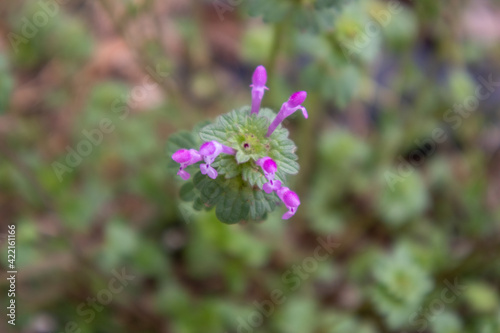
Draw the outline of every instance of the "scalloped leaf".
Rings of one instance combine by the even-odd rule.
[[[250,209],[250,207],[244,199],[242,192],[235,192],[234,195],[224,195],[219,203],[216,208],[216,215],[218,219],[225,223],[229,224],[233,224],[238,223],[246,218]]]
[[[238,150],[235,157],[238,164],[241,164],[246,162],[250,160],[251,156],[244,153]]]
[[[277,204],[276,203],[278,199],[274,193],[268,194],[262,191],[249,191],[245,193],[245,194],[248,199],[250,203],[249,216],[251,220],[257,220],[266,218],[268,212],[273,211]]]
[[[170,156],[176,151],[180,149],[196,149],[197,141],[195,137],[191,132],[181,131],[170,136],[169,140],[167,141],[166,150],[167,154]]]
[[[225,179],[219,176],[214,180],[198,172],[193,178],[192,182],[199,195],[194,201],[193,207],[199,211],[203,208],[210,209],[215,206],[216,217],[222,222],[228,224],[233,224],[241,221],[256,220],[262,220],[268,212],[272,211],[276,206],[277,197],[273,194],[267,194],[259,189],[256,189],[236,178],[230,179]]]
[[[215,161],[212,165],[213,167],[217,169],[219,174],[225,176],[225,178],[232,178],[242,173],[239,166],[235,159],[232,155],[221,154]]]
[[[267,181],[265,177],[258,166],[255,165],[254,167],[248,167],[243,169],[242,174],[242,178],[246,181],[252,186],[256,185],[260,188],[262,188],[263,184]]]
[[[199,135],[202,140],[206,142],[214,140],[218,142],[228,146],[232,146],[231,136],[239,130],[238,125],[244,123],[248,115],[250,110],[248,106],[243,107],[238,111],[235,110],[223,115],[219,116],[213,124],[210,124],[204,127],[199,131]]]
[[[181,188],[179,193],[180,195],[181,200],[186,201],[193,201],[197,196],[196,190],[193,183],[191,182],[186,182]]]

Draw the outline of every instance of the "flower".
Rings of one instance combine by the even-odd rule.
[[[283,202],[288,209],[289,211],[285,213],[281,218],[286,220],[293,216],[296,212],[297,208],[300,204],[300,200],[297,194],[289,189],[288,187],[281,187],[276,193],[278,196]]]
[[[175,162],[180,163],[180,167],[177,173],[183,180],[187,180],[190,178],[190,174],[186,171],[184,169],[188,166],[202,160],[202,155],[197,151],[193,149],[181,149],[172,154],[172,158]]]
[[[280,189],[281,187],[281,181],[272,179],[271,180],[263,185],[263,190],[268,194],[274,191],[276,191]]]
[[[288,132],[284,130],[274,138],[269,138],[284,119],[300,109],[305,118],[309,118],[307,111],[302,105],[308,94],[304,91],[295,92],[282,106],[280,110],[269,126],[268,113],[258,115],[266,89],[267,75],[264,66],[258,66],[253,73],[251,86],[252,103],[250,112],[247,106],[219,117],[216,122],[197,128],[196,132],[203,141],[199,149],[181,149],[172,154],[172,159],[181,165],[176,175],[187,181],[191,175],[185,170],[189,165],[199,162],[200,173],[209,177],[202,176],[203,181],[197,181],[195,186],[186,187],[186,191],[191,188],[190,198],[195,201],[194,207],[202,203],[209,208],[216,206],[215,215],[224,223],[234,223],[251,220],[260,221],[278,205],[274,192],[288,209],[281,217],[286,220],[294,216],[300,203],[299,196],[283,184],[281,180],[276,179],[276,174],[280,165],[280,178],[298,168],[293,141],[288,139]],[[262,183],[260,173],[255,173],[256,164],[260,168],[267,181]],[[224,181],[217,181],[219,170],[225,177]],[[237,156],[227,156],[217,159],[222,153]],[[178,142],[172,141],[177,148]],[[255,186],[256,181],[262,187]],[[262,152],[273,157],[265,156]],[[263,191],[269,195],[262,195]]]
[[[273,179],[277,170],[277,165],[275,161],[269,157],[265,157],[258,159],[255,163],[262,168],[267,179]]]
[[[277,171],[277,165],[275,161],[269,157],[264,157],[257,160],[256,164],[261,167],[263,171],[265,176],[269,181],[263,185],[262,189],[268,194],[281,188],[281,182],[278,180],[274,180],[275,176],[275,172]]]
[[[283,104],[279,112],[269,127],[267,132],[266,137],[269,137],[281,122],[296,111],[300,109],[307,120],[308,114],[306,108],[299,104],[304,102],[308,94],[304,91],[299,91],[291,95],[288,101]]]
[[[210,178],[214,179],[218,176],[218,172],[211,165],[214,161],[217,156],[223,153],[234,155],[236,153],[234,149],[230,147],[223,145],[216,141],[210,141],[201,145],[199,152],[203,157],[205,164],[201,164],[200,167],[201,173],[205,175],[206,173]]]
[[[263,65],[259,65],[255,70],[252,77],[252,85],[249,86],[252,87],[252,104],[251,113],[257,114],[259,111],[261,102],[264,95],[265,90],[270,90],[265,86],[267,79],[267,75],[266,70]]]

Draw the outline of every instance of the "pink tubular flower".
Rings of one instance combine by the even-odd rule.
[[[299,104],[304,102],[308,94],[304,91],[299,91],[291,95],[288,101],[283,104],[278,114],[269,127],[267,132],[266,137],[269,137],[277,127],[284,119],[292,114],[296,111],[300,109],[307,120],[308,114],[306,108]]]
[[[262,168],[267,179],[273,179],[277,170],[277,165],[275,161],[269,157],[265,157],[258,159],[255,163]]]
[[[201,173],[205,175],[206,173],[210,178],[215,179],[218,175],[218,173],[211,165],[214,161],[216,157],[222,153],[234,155],[236,153],[234,149],[230,147],[223,145],[216,141],[210,141],[203,144],[200,148],[199,152],[203,157],[205,164],[201,164],[200,167]]]
[[[281,188],[281,182],[278,180],[274,180],[275,176],[275,172],[277,171],[277,166],[276,162],[272,159],[268,157],[263,157],[256,161],[255,163],[262,168],[265,176],[269,181],[263,185],[263,190],[268,194]]]
[[[202,160],[202,156],[199,152],[193,149],[181,149],[172,154],[172,158],[175,162],[180,163],[180,167],[177,173],[183,180],[187,180],[190,178],[190,174],[186,171],[184,169],[188,166]]]
[[[278,190],[281,188],[281,181],[272,179],[268,182],[264,184],[263,185],[263,190],[268,194]]]
[[[289,211],[285,213],[281,218],[286,220],[293,216],[296,212],[297,208],[300,204],[300,200],[297,194],[289,189],[288,187],[282,187],[276,192],[278,196],[283,202],[288,209]]]
[[[270,90],[265,86],[267,79],[267,75],[266,70],[263,65],[259,65],[255,70],[252,77],[252,85],[249,86],[252,87],[252,104],[251,113],[257,114],[259,111],[261,102],[263,98],[265,90]]]

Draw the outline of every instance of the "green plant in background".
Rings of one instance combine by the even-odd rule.
[[[301,110],[305,118],[309,116],[302,105],[307,95],[305,91],[296,92],[282,106],[278,114],[269,109],[259,108],[266,88],[267,74],[264,66],[260,66],[255,70],[252,80],[252,107],[244,107],[221,116],[212,124],[198,126],[191,134],[187,133],[175,135],[169,140],[167,151],[174,161],[181,165],[177,173],[184,180],[190,179],[190,174],[185,170],[190,166],[205,161],[199,165],[200,171],[194,177],[192,181],[184,185],[181,190],[181,197],[188,201],[194,201],[193,207],[198,210],[203,208],[210,209],[215,207],[217,216],[220,221],[230,224],[242,221],[259,221],[266,218],[268,212],[273,211],[276,206],[277,197],[287,206],[288,212],[283,215],[283,219],[288,219],[295,214],[300,202],[298,195],[285,186],[286,176],[296,174],[299,169],[295,152],[296,146],[288,137],[289,132],[279,124],[296,111]],[[200,139],[204,141],[199,150],[193,149],[199,145]]]
[[[14,83],[7,65],[8,65],[8,61],[4,55],[0,54],[0,115],[5,112],[14,86]]]
[[[335,17],[336,12],[348,1],[344,0],[323,0],[301,1],[273,0],[257,0],[253,1],[248,1],[247,5],[250,15],[255,16],[262,15],[264,22],[279,23],[283,21],[288,21],[300,29],[313,32],[318,32],[323,29],[332,27]]]
[[[371,295],[374,303],[379,312],[386,316],[388,324],[393,328],[398,328],[403,327],[408,323],[408,319],[418,308],[422,303],[427,293],[431,291],[433,285],[432,281],[424,269],[413,257],[408,249],[403,246],[398,246],[392,255],[381,258],[374,266],[373,272],[376,282],[376,284],[371,291]]]

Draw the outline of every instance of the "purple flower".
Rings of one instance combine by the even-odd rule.
[[[281,188],[281,182],[278,180],[271,179],[273,180],[269,180],[269,182],[265,183],[262,188],[268,194],[278,190]]]
[[[277,170],[277,165],[275,161],[269,157],[264,157],[259,159],[255,162],[255,163],[262,168],[263,171],[267,179],[273,179]]]
[[[200,167],[201,173],[205,175],[206,174],[208,174],[209,177],[213,179],[217,178],[218,174],[217,170],[212,167],[208,164],[201,164]]]
[[[265,90],[270,90],[265,86],[267,79],[267,75],[266,70],[263,65],[259,65],[255,70],[252,77],[252,85],[249,86],[252,87],[252,104],[251,113],[257,114],[259,111],[261,102],[263,98]]]
[[[205,175],[206,173],[210,178],[214,179],[218,176],[218,172],[211,166],[217,156],[223,153],[234,155],[236,153],[234,149],[230,147],[223,145],[216,141],[210,141],[203,144],[200,148],[199,152],[203,157],[205,164],[201,164],[200,167],[201,173]]]
[[[282,187],[276,192],[278,196],[283,202],[288,209],[288,213],[287,211],[281,218],[286,220],[293,216],[296,212],[297,208],[300,204],[300,200],[297,194],[289,189],[288,187]]]
[[[269,137],[277,127],[284,119],[292,114],[296,111],[300,109],[307,120],[308,114],[306,108],[299,104],[303,103],[307,96],[307,93],[304,91],[299,91],[292,94],[288,101],[283,104],[278,114],[269,127],[267,132],[266,137]]]
[[[262,189],[268,194],[281,188],[281,182],[278,180],[274,180],[275,176],[275,172],[277,171],[277,166],[276,162],[272,159],[268,157],[263,157],[256,161],[255,163],[262,168],[265,176],[269,181],[263,185]]]
[[[181,149],[172,154],[172,158],[175,162],[180,163],[180,168],[177,173],[183,180],[187,180],[190,178],[190,174],[186,171],[184,169],[188,166],[202,160],[202,155],[197,151],[193,149]]]

